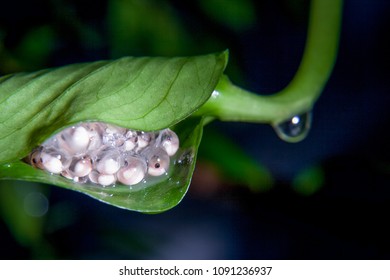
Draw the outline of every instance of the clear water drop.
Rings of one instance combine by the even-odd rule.
[[[287,120],[274,125],[273,126],[275,131],[280,138],[285,141],[294,143],[303,140],[307,135],[310,129],[311,125],[311,112],[307,112],[302,114],[296,115]]]

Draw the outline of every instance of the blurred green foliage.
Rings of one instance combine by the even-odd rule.
[[[298,173],[293,180],[292,185],[293,189],[298,193],[304,196],[309,196],[314,194],[320,190],[324,183],[324,173],[320,166],[311,166],[307,168]]]
[[[249,187],[253,191],[267,191],[273,186],[273,179],[270,173],[265,166],[262,165],[247,154],[236,144],[231,140],[222,134],[213,129],[206,127],[203,134],[201,145],[199,151],[201,160],[205,160],[214,163],[217,168],[219,169],[226,181],[232,184],[240,185]]]
[[[21,245],[30,249],[32,258],[43,259],[52,258],[52,250],[44,237],[46,215],[49,207],[48,201],[46,197],[46,193],[48,189],[39,184],[27,182],[9,181],[0,181],[0,213],[4,221],[15,238]]]
[[[188,33],[184,30],[183,26],[168,3],[164,1],[146,0],[109,0],[107,19],[109,27],[109,35],[110,53],[111,57],[116,58],[127,55],[145,55],[145,53],[152,55],[175,56],[182,54],[191,46],[191,38]]]
[[[18,46],[15,48],[14,53],[15,55],[22,64],[25,70],[33,70],[36,66],[45,65],[48,60],[53,49],[53,46],[56,39],[56,35],[55,31],[52,26],[44,25],[45,26],[40,26],[30,30],[22,39]]]
[[[256,21],[256,17],[254,3],[250,0],[231,0],[227,1],[221,0],[201,0],[200,4],[204,11],[209,17],[213,19],[219,23],[228,27],[238,32],[243,31],[250,28]]]

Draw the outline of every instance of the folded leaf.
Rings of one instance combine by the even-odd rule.
[[[137,130],[156,130],[172,126],[187,117],[203,104],[211,95],[227,63],[227,52],[194,57],[164,58],[159,57],[153,58],[147,57],[139,58],[127,57],[112,61],[101,61],[89,63],[71,65],[59,68],[42,70],[34,73],[22,73],[0,77],[0,164],[16,161],[24,157],[35,147],[57,131],[72,124],[82,121],[102,121]]]
[[[198,148],[201,139],[203,128],[202,118],[188,117],[207,101],[217,84],[227,63],[227,52],[194,57],[164,58],[136,58],[128,57],[112,61],[102,61],[71,65],[59,68],[42,70],[34,73],[22,73],[0,77],[0,179],[10,179],[40,182],[59,186],[84,193],[101,201],[126,209],[150,213],[156,213],[170,209],[179,203],[185,195],[192,177]],[[100,121],[114,124],[134,130],[151,131],[171,127],[180,138],[180,149],[167,174],[161,177],[151,178],[147,181],[133,186],[118,185],[105,187],[92,184],[79,184],[58,175],[53,175],[24,163],[22,159],[50,136],[66,127],[82,121]]]

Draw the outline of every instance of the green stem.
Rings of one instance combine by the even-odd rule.
[[[212,96],[200,109],[196,114],[212,116],[221,120],[228,121],[261,122],[275,124],[290,118],[295,115],[311,110],[315,102],[321,93],[329,77],[336,59],[342,15],[342,8],[343,0],[312,0],[310,11],[308,32],[306,45],[301,63],[292,81],[281,91],[272,95],[263,96],[252,93],[233,85],[226,76],[222,77]]]

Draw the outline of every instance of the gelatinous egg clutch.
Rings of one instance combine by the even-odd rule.
[[[49,172],[53,174],[57,174],[81,184],[90,183],[100,186],[113,186],[119,183],[125,185],[132,186],[160,176],[166,176],[179,148],[179,138],[172,130],[166,129],[154,132],[147,132],[131,130],[109,124],[98,122],[85,122],[65,129],[47,140],[40,146],[32,151],[28,158],[29,163],[35,167]]]

